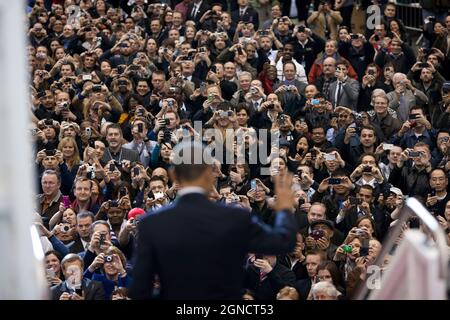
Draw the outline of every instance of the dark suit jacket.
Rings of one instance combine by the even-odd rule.
[[[85,248],[84,248],[81,240],[78,236],[75,241],[69,246],[69,252],[71,253],[75,253],[77,254],[85,251]]]
[[[296,227],[293,215],[286,212],[279,212],[274,227],[265,226],[249,213],[238,208],[212,203],[203,194],[191,193],[182,196],[171,205],[163,209],[159,213],[148,216],[141,221],[138,228],[139,232],[137,254],[130,294],[133,299],[147,299],[151,297],[154,275],[159,274],[161,289],[161,298],[173,300],[214,299],[240,299],[244,275],[243,263],[248,252],[271,254],[284,254],[293,250],[296,240]]]
[[[287,267],[277,262],[270,273],[268,273],[265,279],[261,282],[260,279],[259,268],[257,269],[253,266],[249,266],[246,271],[245,278],[245,287],[253,291],[255,295],[256,300],[275,300],[277,294],[283,287],[288,286],[293,286],[296,281],[296,277],[293,271]]]
[[[85,278],[82,281],[82,287],[83,293],[85,300],[105,300],[105,293],[103,287],[103,283]],[[63,282],[51,288],[51,292],[52,300],[59,300],[62,293],[67,292],[73,292],[66,286],[66,282]]]
[[[299,294],[300,298],[300,300],[305,300],[307,299],[312,286],[312,283],[310,278],[306,278],[308,279],[302,279],[297,281],[295,285],[295,287]]]
[[[236,24],[240,21],[251,23],[254,25],[254,29],[257,30],[259,27],[259,16],[257,12],[252,8],[248,6],[243,16],[241,18],[239,9],[231,12],[231,17],[232,21]]]
[[[187,13],[186,20],[192,20],[196,22],[198,22],[205,12],[210,9],[210,7],[207,2],[208,1],[204,0],[203,1],[195,17],[192,16],[192,12],[194,5],[193,1],[188,7]]]

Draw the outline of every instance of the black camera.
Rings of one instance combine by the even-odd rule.
[[[330,186],[331,185],[336,185],[341,184],[342,180],[341,178],[330,178],[328,182]]]
[[[44,122],[45,125],[48,126],[53,126],[53,120],[51,119],[45,119]]]
[[[122,74],[125,70],[125,66],[123,65],[119,65],[118,67],[117,65],[117,70],[118,74]]]
[[[370,166],[364,166],[362,172],[367,173],[371,173],[372,171],[372,167]]]
[[[362,200],[358,198],[354,197],[349,197],[349,201],[351,205],[360,205],[362,202]]]
[[[56,150],[54,149],[46,149],[45,152],[46,156],[55,156],[56,152]]]
[[[166,129],[166,130],[163,131],[163,141],[167,143],[170,143],[171,142],[172,134],[171,136],[171,131]]]
[[[118,80],[118,85],[121,86],[119,85],[127,86],[128,84],[128,82],[127,81],[122,79],[123,80]]]
[[[267,109],[271,110],[274,109],[275,105],[272,103],[271,103],[267,105]]]
[[[99,244],[100,246],[104,245],[106,238],[105,234],[100,234]]]
[[[352,34],[350,35],[351,39],[351,40],[355,40],[359,39],[359,36],[356,34]]]
[[[143,123],[139,123],[138,122],[137,127],[139,133],[143,133],[144,129],[144,127]]]
[[[323,237],[324,237],[324,231],[322,230],[312,230],[310,234],[310,235],[313,239],[317,241],[318,240]]]
[[[114,200],[110,200],[108,201],[110,208],[114,207],[118,207],[119,206],[118,201]]]
[[[100,85],[93,85],[92,87],[92,91],[95,92],[101,92],[102,90],[102,86]]]
[[[104,261],[107,262],[112,262],[113,260],[113,256],[111,255],[108,255],[104,256]]]
[[[89,147],[96,149],[95,148],[95,141],[97,141],[93,139],[89,139],[88,142]]]

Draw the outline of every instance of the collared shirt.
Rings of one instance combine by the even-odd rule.
[[[261,105],[263,102],[263,98],[261,98],[257,100],[251,100],[252,107],[253,107],[255,111],[258,111],[261,106]],[[255,105],[256,104],[258,105]]]
[[[369,185],[373,188],[377,188],[376,187],[377,182],[375,178],[373,178],[369,181],[364,180],[362,176],[358,181],[355,182],[355,184],[361,186],[365,185]]]
[[[43,194],[40,195],[39,201],[42,206],[42,212],[46,211],[53,203],[58,202],[58,201],[61,196],[61,192],[59,189],[55,197],[50,200],[50,202],[47,202],[46,199],[45,195]]]

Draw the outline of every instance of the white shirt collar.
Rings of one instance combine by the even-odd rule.
[[[203,188],[199,187],[191,186],[192,187],[187,187],[183,188],[177,192],[177,197],[179,197],[183,196],[187,194],[195,193],[199,193],[205,195],[206,193],[206,192]]]

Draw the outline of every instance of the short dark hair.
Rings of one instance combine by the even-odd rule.
[[[152,179],[149,180],[149,184],[150,183],[154,181],[161,181],[165,186],[166,184],[165,178],[161,176],[156,175],[150,178]]]
[[[117,129],[119,130],[121,135],[122,135],[122,131],[121,126],[117,123],[113,123],[109,125],[108,125],[106,129],[106,135],[107,135],[109,130],[112,129]]]
[[[344,65],[348,70],[350,66],[350,65],[348,61],[343,59],[340,59],[336,61],[336,66],[340,65]]]
[[[50,250],[45,253],[45,257],[46,257],[52,254],[56,256],[61,263],[62,258],[61,254],[55,250]]]
[[[180,181],[193,181],[197,179],[208,169],[209,165],[205,162],[203,145],[197,142],[192,141],[190,142],[183,142],[177,145],[174,150],[175,156],[173,169],[176,176]],[[196,159],[195,155],[200,155],[201,159]],[[190,156],[186,159],[187,155],[184,153],[186,153]],[[201,160],[199,164],[198,160]]]

